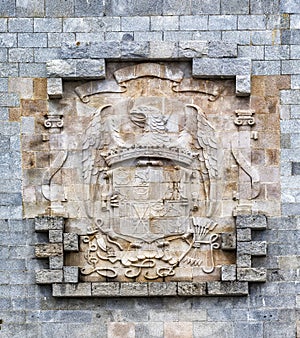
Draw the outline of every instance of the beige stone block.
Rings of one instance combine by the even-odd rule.
[[[193,326],[192,322],[165,322],[164,325],[164,338],[193,338]]]
[[[19,122],[21,117],[21,109],[19,108],[9,108],[9,121],[12,122]]]
[[[46,258],[52,256],[59,256],[63,254],[62,244],[57,243],[53,243],[51,244],[37,244],[35,247],[35,256],[38,258]]]
[[[108,322],[107,325],[107,338],[138,338],[135,334],[135,325],[134,323],[122,322]]]
[[[35,78],[33,81],[34,98],[37,99],[42,99],[46,100],[47,98],[47,79],[45,78]]]
[[[47,112],[48,108],[48,105],[46,100],[37,99],[33,100],[29,99],[21,99],[21,108],[22,116],[32,116],[36,113]]]
[[[25,169],[31,169],[36,167],[36,152],[28,151],[23,151],[22,154],[22,167]]]
[[[214,267],[214,269],[212,272],[208,273],[203,272],[202,268],[201,267],[195,268],[196,267],[192,268],[192,281],[195,282],[200,282],[213,281],[220,280],[221,273],[220,271],[220,267]]]

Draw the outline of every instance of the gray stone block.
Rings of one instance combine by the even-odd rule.
[[[260,31],[252,31],[251,34],[251,44],[256,45],[279,45],[280,43],[280,34],[273,34],[275,33],[271,30],[262,30]]]
[[[161,14],[166,15],[190,15],[191,13],[191,2],[189,1],[184,1],[184,2],[176,0],[164,0],[163,3],[163,13]]]
[[[64,266],[63,269],[63,279],[64,283],[78,283],[79,279],[79,268],[76,266]]]
[[[151,23],[150,27],[152,31],[163,31],[178,30],[179,28],[179,17],[177,16],[155,16],[151,17]]]
[[[208,44],[208,56],[212,58],[234,57],[237,57],[237,44],[232,43],[228,42],[214,41],[210,41]]]
[[[193,61],[193,76],[198,77],[221,76],[225,76],[232,77],[238,75],[243,75],[250,74],[251,70],[251,61],[248,59],[218,59],[214,58],[208,59],[204,59],[195,58]]]
[[[267,219],[265,215],[258,214],[256,215],[238,215],[236,218],[236,224],[237,228],[242,228],[261,229],[266,229],[267,225]]]
[[[98,79],[103,79],[105,76],[105,64],[103,59],[98,60],[88,59],[81,59],[79,60],[53,60],[47,63],[47,73],[49,77],[59,77],[68,79],[75,78]]]
[[[178,56],[178,47],[176,43],[174,42],[153,41],[149,41],[150,52],[149,57],[152,59],[170,59],[175,57],[176,59]]]
[[[7,32],[8,30],[8,19],[6,18],[0,18],[0,32]]]
[[[300,75],[292,75],[291,78],[291,89],[300,89]],[[298,111],[298,113],[295,114],[295,116],[299,116],[299,111],[299,106],[295,106],[297,107],[295,111],[295,112]],[[293,117],[292,114],[291,117]]]
[[[283,45],[285,46],[266,46],[265,49],[265,60],[284,60],[289,59],[290,49],[290,48],[291,47]],[[284,67],[283,64],[282,67]],[[284,72],[281,73],[284,74]]]
[[[149,57],[150,49],[149,42],[140,42],[126,41],[122,41],[121,46],[121,56],[126,59],[145,58]]]
[[[224,14],[248,14],[249,12],[249,0],[221,0],[221,13]]]
[[[107,42],[103,42],[93,43],[89,46],[88,51],[90,57],[95,58],[106,58],[110,59],[119,58],[121,57],[121,46],[120,42],[114,41],[105,41]]]
[[[52,295],[55,297],[87,297],[91,296],[91,283],[78,283],[74,284],[68,283],[64,283],[66,284],[53,284],[52,287]]]
[[[208,43],[205,41],[179,41],[178,44],[178,56],[181,58],[188,58],[201,57],[208,54]]]
[[[151,283],[152,282],[148,283],[149,296],[176,296],[177,294],[177,283],[175,282],[157,282]]]
[[[35,231],[40,232],[45,232],[51,230],[63,230],[64,228],[64,218],[62,217],[50,217],[44,216],[46,217],[36,217],[35,220]]]
[[[48,78],[47,81],[47,93],[50,99],[57,98],[61,98],[62,96],[63,89],[62,80],[61,78]]]
[[[17,34],[15,33],[0,33],[0,48],[8,48],[17,47]]]
[[[236,30],[237,28],[237,16],[235,15],[211,15],[210,17],[209,15],[209,20],[208,29],[211,30]]]
[[[180,282],[178,282],[177,290],[178,296],[197,296],[206,295],[206,283]]]
[[[300,13],[300,0],[281,0],[280,3],[280,12],[283,13]]]
[[[253,61],[252,65],[253,65],[252,69],[253,73],[253,75],[277,75],[281,74],[281,62],[279,61]]]
[[[194,31],[203,30],[207,30],[208,26],[208,16],[204,15],[205,16],[181,16],[180,19],[180,30]]]
[[[34,55],[33,48],[10,48],[8,52],[8,58],[9,62],[33,62],[34,60]]]
[[[19,66],[19,76],[21,77],[25,77],[42,78],[46,77],[46,65],[43,63],[20,63]]]
[[[104,7],[105,3],[104,1],[94,0],[88,0],[90,1],[82,0],[76,0],[75,3],[75,16],[78,17],[86,17],[99,16],[103,16],[104,14]]]
[[[153,1],[151,2],[147,0],[106,0],[106,9],[105,11],[107,16],[134,16],[147,15],[151,16],[156,15],[162,15],[164,1],[162,0]]]
[[[121,283],[120,286],[120,296],[132,297],[137,296],[148,296],[148,287],[147,283],[140,283],[134,282],[136,283]]]
[[[251,229],[247,228],[243,229],[238,229],[236,230],[237,234],[237,240],[240,242],[251,241]]]
[[[253,241],[251,242],[241,242],[237,244],[237,250],[238,254],[249,254],[253,256],[262,256],[266,255],[267,243],[264,241]]]
[[[62,19],[60,18],[35,18],[34,21],[34,32],[47,32],[45,33],[54,32],[62,32]]]
[[[279,1],[277,0],[258,0],[254,1],[251,1],[250,6],[250,13],[253,14],[269,14],[267,15],[273,14],[277,14],[279,11]]]
[[[116,297],[120,295],[120,283],[118,282],[102,282],[98,283],[92,283],[92,296],[101,297]]]
[[[231,281],[227,282],[207,282],[207,289],[208,295],[226,295],[228,296],[233,295],[231,296],[238,295],[247,295],[248,293],[248,283],[246,282],[240,282]]]
[[[266,280],[267,275],[266,270],[265,268],[237,268],[237,278],[239,281],[256,282],[265,282]]]
[[[221,236],[221,246],[222,250],[235,250],[236,248],[236,235],[233,233],[222,233]]]
[[[0,101],[0,105],[2,106],[13,107],[18,107],[20,104],[19,95],[14,93],[1,93]]]
[[[281,104],[294,104],[299,105],[300,103],[300,94],[299,96],[300,91],[298,90],[285,90],[281,91]]]
[[[237,255],[237,259],[236,263],[237,267],[242,268],[250,268],[252,264],[251,254],[247,253],[239,253],[238,251]]]
[[[49,230],[49,242],[52,243],[62,243],[63,238],[62,235],[62,231],[60,230]]]
[[[64,233],[63,236],[63,245],[64,251],[72,252],[76,252],[79,251],[79,239],[77,234],[75,233]]]
[[[239,45],[247,45],[250,43],[251,33],[253,32],[247,31],[225,31],[223,32],[222,33],[222,39],[225,41],[236,43]]]
[[[19,33],[18,36],[18,47],[47,47],[47,34],[45,33]]]
[[[251,92],[251,76],[249,75],[237,75],[236,78],[236,95],[239,96],[249,96]]]
[[[240,321],[234,324],[234,337],[245,338],[252,338],[263,337],[263,322],[259,323],[254,322],[254,323]]]
[[[61,283],[63,280],[63,274],[62,270],[41,270],[36,272],[36,283],[39,284],[44,284]]]
[[[50,269],[59,270],[57,269],[61,270],[63,269],[64,261],[64,259],[62,255],[60,256],[53,256],[49,257],[49,267]]]
[[[299,65],[300,64],[299,60],[285,60],[287,61],[282,61],[282,74],[300,74]]]
[[[220,0],[213,0],[215,1],[207,0],[192,0],[191,3],[191,11],[193,15],[202,14],[220,14],[221,7],[220,4]]]
[[[10,18],[8,21],[8,28],[9,32],[33,32],[33,19],[31,18]]]
[[[221,268],[221,280],[224,281],[235,281],[237,279],[236,276],[236,265],[223,265]]]
[[[44,1],[36,0],[25,0],[27,1],[21,0],[16,0],[16,15],[19,17],[43,17],[45,14]]]
[[[240,15],[238,18],[238,29],[241,30],[262,30],[266,28],[266,21],[265,16],[261,15]]]
[[[138,31],[134,33],[134,38],[136,42],[143,41],[149,41],[149,43],[153,42],[153,43],[157,42],[161,42],[163,39],[163,33],[162,31],[158,32],[159,31],[151,32],[141,32]]]
[[[145,16],[143,17],[122,17],[121,20],[121,31],[149,31],[150,29],[150,18]]]
[[[10,1],[1,1],[0,4],[0,17],[13,17],[15,14],[15,3]]]
[[[239,46],[238,49],[238,56],[242,58],[249,58],[253,60],[263,60],[264,58],[265,53],[264,46]]]
[[[48,47],[56,47],[60,48],[63,43],[74,43],[75,45],[75,35],[72,33],[48,33]]]
[[[34,48],[34,61],[37,63],[45,63],[51,60],[59,59],[61,55],[60,54],[60,48]]]
[[[57,0],[45,0],[46,16],[49,17],[67,17],[71,16],[71,18],[74,14],[74,0],[66,0],[62,2],[63,1]]]

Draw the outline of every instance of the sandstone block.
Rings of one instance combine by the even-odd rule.
[[[37,244],[35,247],[35,256],[38,258],[47,258],[51,256],[59,256],[63,254],[62,244],[54,243],[50,244]]]
[[[47,92],[50,99],[59,98],[63,97],[62,96],[63,87],[62,86],[62,79],[60,78],[48,78],[47,81]]]
[[[148,296],[148,284],[146,283],[121,283],[120,286],[120,296]]]
[[[150,296],[173,296],[177,295],[177,283],[175,282],[167,282],[169,283],[163,282],[159,282],[151,283],[152,282],[148,283],[149,295]]]

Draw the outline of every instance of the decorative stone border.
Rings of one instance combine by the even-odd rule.
[[[49,259],[49,269],[37,271],[36,276],[36,284],[52,284],[54,297],[106,297],[139,296],[210,296],[221,295],[225,296],[242,295],[248,295],[248,282],[264,282],[266,278],[266,268],[252,268],[252,257],[266,255],[266,242],[252,240],[252,230],[266,229],[268,219],[263,215],[253,215],[242,209],[236,211],[236,234],[226,233],[221,234],[221,250],[227,250],[236,251],[236,265],[221,266],[221,281],[197,283],[193,282],[164,282],[138,283],[102,282],[92,283],[79,281],[79,266],[64,266],[64,252],[79,252],[79,238],[77,234],[64,232],[64,217],[35,217],[35,231],[40,232],[47,232],[49,236],[49,244],[36,244],[36,258]],[[237,58],[237,45],[218,41],[198,41],[170,42],[152,41],[144,42],[124,41],[118,42],[113,41],[108,42],[67,45],[62,45],[61,59],[47,62],[48,84],[48,93],[49,99],[62,97],[62,83],[64,79],[105,79],[105,61],[127,61],[156,60],[169,61],[192,60],[192,76],[199,78],[236,78],[236,96],[249,96],[251,91],[251,59]]]

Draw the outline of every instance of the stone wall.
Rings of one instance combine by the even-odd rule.
[[[300,147],[298,130],[300,109],[299,43],[300,39],[300,2],[296,0],[231,0],[194,0],[183,2],[172,0],[142,1],[134,0],[65,0],[15,0],[0,2],[0,155],[2,160],[0,166],[0,271],[0,334],[4,337],[172,337],[296,337],[300,319],[297,310],[299,303],[299,225]],[[266,257],[253,257],[252,268],[267,267],[266,282],[249,284],[249,295],[240,296],[184,297],[167,297],[77,298],[54,298],[50,285],[36,285],[36,271],[48,268],[47,262],[35,258],[35,244],[49,241],[44,233],[35,232],[34,218],[23,218],[23,201],[32,202],[40,195],[29,187],[21,172],[42,169],[49,159],[39,155],[46,151],[46,143],[32,137],[45,121],[38,119],[48,112],[46,64],[54,60],[71,60],[77,70],[91,71],[90,65],[80,65],[80,59],[99,59],[99,49],[102,45],[100,58],[118,58],[169,59],[171,44],[177,48],[179,41],[207,41],[207,56],[215,61],[209,64],[209,75],[233,76],[228,67],[228,60],[251,59],[252,94],[265,96],[265,101],[253,103],[258,107],[267,107],[266,114],[280,112],[281,149],[280,153],[281,175],[281,194],[276,197],[280,202],[281,214],[269,208],[267,229],[262,231],[252,230],[252,240],[266,241],[268,245]],[[265,158],[269,165],[278,165],[279,154],[269,149]],[[166,49],[158,52],[154,42],[165,43]],[[204,61],[199,63],[199,75],[203,74],[207,67]],[[149,43],[153,50],[145,48],[145,42]],[[280,101],[273,93],[279,90]],[[278,189],[271,192],[273,198]],[[70,78],[79,77],[71,73]],[[27,138],[31,144],[23,143]]]

